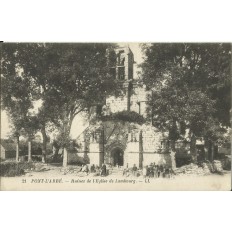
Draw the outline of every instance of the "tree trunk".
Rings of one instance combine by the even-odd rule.
[[[19,160],[19,138],[17,135],[16,140],[16,162],[20,161]]]
[[[215,150],[215,146],[213,142],[214,141],[209,140],[207,143],[207,147],[206,145],[207,149],[208,153],[207,152],[208,158],[208,160],[212,162],[214,160]]]
[[[68,157],[67,146],[69,146],[69,137],[70,133],[73,120],[75,118],[75,114],[74,113],[72,114],[69,112],[67,110],[66,115],[63,121],[63,126],[62,130],[63,134],[63,165],[65,168],[68,164]],[[68,114],[70,113],[70,115]]]
[[[218,145],[214,145],[214,157],[213,157],[214,159],[216,155],[217,158],[218,152]]]
[[[143,138],[142,131],[141,129],[139,136],[139,168],[142,168],[143,166],[143,160],[144,162],[143,153]],[[124,165],[125,167],[125,164]]]
[[[175,143],[176,141],[175,140],[171,140],[170,143],[171,153],[170,151],[171,165],[172,169],[175,170],[176,168],[176,156]]]
[[[176,152],[173,150],[172,149],[170,154],[171,160],[171,166],[174,171],[176,168]]]
[[[192,159],[193,163],[197,163],[197,156],[196,141],[196,136],[193,134],[192,133],[190,144],[190,152]]]
[[[46,163],[46,155],[47,149],[46,151],[47,145],[47,137],[45,129],[45,126],[43,126],[41,130],[42,135],[43,139],[42,150],[42,163]]]
[[[204,140],[205,140],[204,149],[204,156],[205,160],[209,160],[209,141],[206,137]]]
[[[67,150],[64,146],[63,151],[63,167],[67,167],[68,163],[68,155]]]
[[[53,145],[52,150],[53,158],[53,162],[57,162],[58,160],[58,155],[60,148],[57,146]]]
[[[65,143],[64,141],[63,152],[63,167],[67,167],[68,163],[68,156],[67,147],[69,143],[69,137],[72,124],[74,118],[72,115],[70,118],[70,121],[66,119],[63,125],[64,125],[63,128],[64,139]]]
[[[32,160],[31,147],[31,140],[28,140],[28,162],[31,162]]]
[[[211,152],[210,161],[212,162],[214,159],[215,151],[215,147],[213,141],[211,147]]]

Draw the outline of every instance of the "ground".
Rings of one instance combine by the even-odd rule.
[[[223,174],[193,175],[176,175],[172,178],[143,178],[142,176],[136,177],[132,176],[126,177],[122,175],[122,170],[115,168],[110,171],[110,175],[103,177],[90,175],[84,176],[78,173],[79,167],[70,165],[68,169],[63,169],[62,167],[51,165],[44,165],[40,164],[40,168],[36,171],[28,171],[25,175],[17,177],[1,177],[1,189],[4,190],[231,190],[231,171],[224,171]]]

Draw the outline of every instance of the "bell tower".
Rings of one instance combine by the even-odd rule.
[[[133,79],[133,72],[134,56],[132,52],[128,46],[124,47],[120,47],[116,49],[115,48],[116,58],[116,68],[115,66],[116,72],[116,79],[118,79],[120,81],[127,81]]]
[[[132,89],[132,84],[134,68],[134,56],[129,46],[124,46],[126,47],[119,47],[117,48],[109,54],[110,69],[110,73],[114,79],[115,78],[121,84],[121,88],[125,91],[125,95],[117,98],[113,97],[106,99],[106,104],[109,109],[111,113],[113,113],[121,111],[126,111],[124,110],[130,111],[130,104],[131,106],[130,100]]]
[[[133,81],[134,63],[134,55],[128,45],[123,47],[119,47],[115,49],[108,52],[108,58],[109,72],[112,77],[119,82],[119,86],[123,93],[121,96],[117,97],[112,96],[107,98],[102,102],[97,103],[90,108],[90,118],[94,118],[98,115],[101,115],[103,111],[106,114],[114,113],[122,111],[131,111],[131,98],[133,86],[132,79]]]

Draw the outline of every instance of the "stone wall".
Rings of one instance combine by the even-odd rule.
[[[127,96],[117,97],[117,98],[112,96],[112,97],[107,98],[106,101],[106,108],[107,114],[114,113],[127,110]]]
[[[169,154],[157,153],[148,153],[144,152],[143,155],[143,166],[150,165],[151,163],[155,163],[157,165],[166,165],[170,167],[171,167],[172,163],[171,162],[171,158]]]
[[[147,105],[146,106],[147,98],[147,94],[148,94],[144,86],[139,86],[137,83],[133,83],[133,88],[132,93],[130,97],[130,110],[141,114],[142,116],[146,117],[146,113]]]
[[[102,142],[96,140],[94,136],[87,141],[86,136],[80,139],[83,144],[84,142],[84,150],[88,152],[88,156],[91,164],[93,163],[99,165],[103,162],[103,152],[104,154],[105,162],[109,162],[111,159],[111,150],[117,147],[121,149],[124,153],[124,166],[132,167],[134,164],[138,167],[152,163],[170,165],[170,155],[166,154],[162,154],[162,142],[165,136],[157,130],[151,125],[133,125],[127,122],[110,122],[104,122],[103,128],[105,128],[104,136],[106,141]],[[118,112],[128,110],[136,112],[145,117],[147,116],[147,99],[150,92],[147,91],[145,86],[140,83],[140,80],[133,80],[133,74],[134,56],[128,46],[124,48],[119,48],[115,50],[117,60],[115,64],[112,68],[116,70],[116,78],[118,78],[118,68],[125,67],[125,72],[124,81],[121,79],[122,86],[121,87],[125,92],[123,96],[117,97],[110,97],[106,99],[106,104],[103,108],[103,113],[107,115]],[[98,129],[96,125],[91,125],[91,137],[94,133],[93,132]],[[94,127],[96,127],[94,131]]]
[[[147,113],[146,111],[147,109],[147,93],[144,87],[140,87],[136,84],[132,84],[132,90],[130,90],[130,94],[129,98],[130,106],[129,105],[130,111],[136,112],[145,117],[146,117]],[[105,109],[106,114],[114,113],[127,110],[128,108],[128,87],[124,86],[125,90],[124,89],[125,93],[123,96],[117,97],[112,96],[107,98],[106,100],[106,104]]]
[[[143,141],[143,151],[146,152],[158,152],[161,148],[161,143],[163,139],[163,136],[161,132],[160,132],[151,125],[143,125],[142,127],[143,135],[142,133]]]
[[[151,163],[162,164],[166,165],[171,166],[171,159],[169,153],[163,154],[162,146],[162,142],[165,136],[151,125],[143,125],[141,126],[137,124],[126,122],[118,122],[108,121],[103,123],[104,132],[105,138],[105,143],[103,148],[102,140],[94,139],[90,136],[89,144],[87,149],[80,151],[80,153],[86,153],[91,164],[101,165],[103,161],[107,163],[111,162],[111,153],[113,149],[118,148],[122,150],[124,154],[124,166],[132,167],[135,163],[137,167],[141,167],[145,165],[149,165]],[[95,130],[100,130],[96,126]],[[83,141],[83,137],[81,140]]]
[[[141,167],[142,165],[141,161],[142,161],[140,157],[141,156],[140,152],[140,148],[139,141],[135,142],[128,142],[127,145],[126,149],[124,153],[124,167],[133,167],[134,163],[137,167]]]
[[[96,165],[101,166],[104,161],[103,152],[103,148],[101,143],[90,143],[89,150],[88,154],[89,162],[92,166],[92,164]]]

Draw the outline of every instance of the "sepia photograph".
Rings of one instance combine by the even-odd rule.
[[[156,230],[186,232],[207,231],[214,232],[230,230],[232,177],[231,169],[232,77],[232,43],[231,14],[232,1],[227,0],[213,1],[158,0],[130,1],[125,0],[109,1],[105,0],[31,1],[1,0],[0,57],[0,207],[0,231],[32,232],[51,231],[57,232],[110,230],[110,232],[129,231],[135,232]]]
[[[113,43],[16,43],[1,43],[1,127],[0,190],[114,190],[134,190],[138,191],[151,190],[231,190],[231,69],[232,45],[228,43]]]

